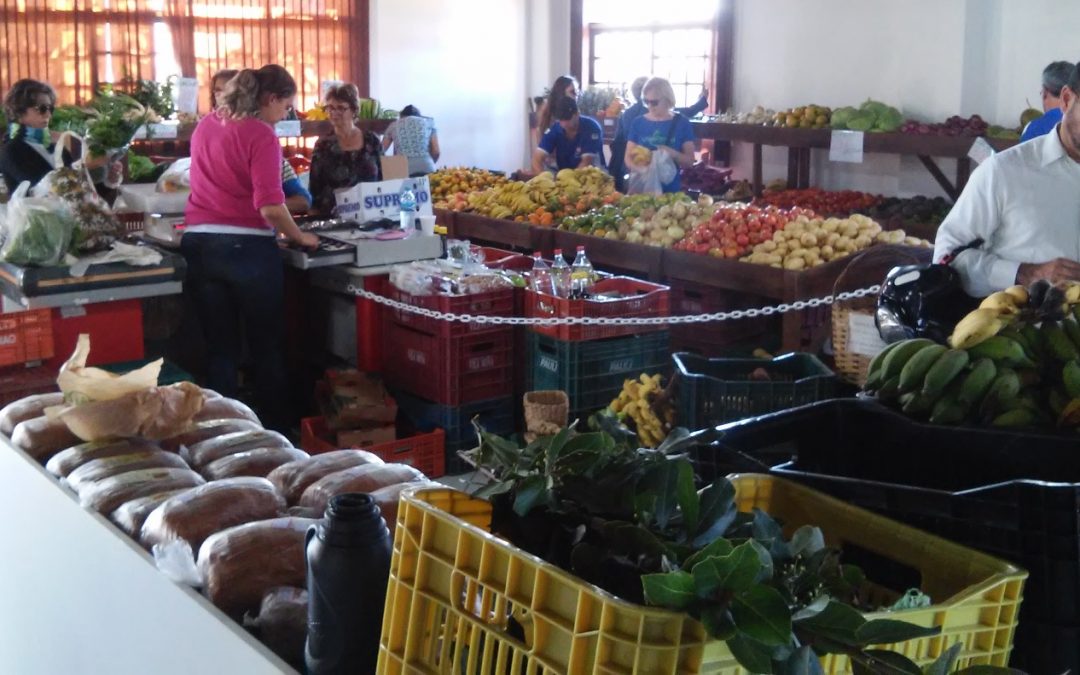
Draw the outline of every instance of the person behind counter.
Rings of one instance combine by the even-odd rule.
[[[557,78],[550,89],[548,97],[541,105],[537,113],[537,125],[538,133],[543,134],[551,127],[555,119],[555,104],[564,97],[570,97],[576,101],[579,91],[577,80],[573,76],[565,75]]]
[[[22,79],[15,83],[5,97],[3,105],[9,124],[0,147],[0,170],[10,195],[24,180],[35,186],[46,174],[54,169],[53,158],[55,140],[58,135],[48,129],[56,104],[56,95],[50,84],[32,79]],[[115,199],[116,191],[96,183],[97,192],[110,203]],[[105,166],[107,157],[88,157],[86,163],[87,169],[95,169]],[[121,163],[112,163],[108,170],[113,183],[117,182],[122,169]],[[64,166],[69,166],[75,161],[66,148],[61,155]]]
[[[1050,64],[1042,71],[1041,101],[1044,114],[1027,124],[1022,133],[1020,141],[1025,142],[1051,132],[1062,119],[1062,106],[1061,91],[1068,81],[1073,69],[1073,64],[1066,61],[1058,61]]]
[[[188,266],[185,288],[198,310],[208,350],[208,386],[234,398],[238,392],[238,366],[241,354],[241,320],[255,370],[256,404],[266,427],[287,430],[290,421],[285,403],[289,390],[284,365],[284,285],[282,264],[275,234],[303,247],[316,247],[319,238],[298,228],[287,209],[281,182],[282,150],[272,126],[285,117],[295,97],[296,83],[282,66],[268,64],[257,70],[244,69],[228,82],[219,107],[200,121],[191,137],[191,192],[185,212],[186,231],[180,245]]]
[[[409,105],[401,110],[399,119],[391,123],[384,135],[382,143],[384,152],[393,145],[395,155],[405,155],[408,159],[408,170],[411,177],[423,176],[435,172],[435,165],[440,155],[440,148],[433,118],[422,116],[415,106]]]
[[[310,178],[310,188],[313,198],[313,210],[323,215],[331,215],[336,205],[335,190],[351,187],[361,182],[381,180],[380,158],[382,154],[382,146],[377,136],[371,131],[363,131],[356,126],[355,120],[359,107],[359,91],[355,85],[343,84],[330,89],[325,96],[325,108],[333,129],[330,135],[318,138],[313,151]]]
[[[285,203],[291,213],[303,213],[310,209],[312,202],[311,194],[300,181],[293,167],[289,164],[288,160],[283,158],[282,165],[282,186],[286,199]],[[211,111],[216,111],[223,97],[225,88],[229,81],[237,75],[239,71],[235,69],[225,69],[215,73],[211,80],[210,103]]]
[[[599,123],[594,119],[580,115],[576,101],[568,96],[555,103],[555,117],[557,121],[545,132],[533,154],[532,167],[534,173],[539,173],[547,169],[554,154],[555,170],[580,168],[595,165],[603,166],[603,132]]]
[[[993,155],[973,171],[959,198],[936,232],[934,260],[940,261],[953,251],[977,240],[985,242],[981,248],[964,250],[951,263],[958,271],[964,290],[973,297],[981,298],[1015,284],[1027,285],[1042,278],[1056,285],[1080,279],[1080,105],[1080,64],[1075,64],[1067,83],[1060,91],[1064,111],[1062,120],[1051,132]]]
[[[633,161],[633,150],[639,146],[668,154],[680,168],[688,168],[695,160],[694,132],[687,118],[673,111],[675,104],[674,92],[669,81],[663,78],[654,77],[648,80],[643,88],[642,99],[649,111],[634,121],[628,133],[624,162],[629,167],[644,168]],[[679,171],[675,172],[673,180],[662,185],[663,193],[678,192],[681,186]]]

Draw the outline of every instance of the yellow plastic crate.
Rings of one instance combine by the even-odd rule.
[[[623,601],[490,534],[491,504],[446,487],[408,491],[401,498],[383,623],[377,674],[414,673],[488,675],[518,674],[677,675],[696,673],[744,674],[723,642],[709,639],[700,623],[681,613],[645,607]],[[941,626],[942,634],[889,647],[924,665],[958,642],[964,646],[959,664],[1007,665],[1027,573],[1009,564],[844,503],[797,484],[767,475],[733,475],[740,511],[762,508],[786,525],[788,535],[803,524],[820,525],[830,546],[854,546],[904,566],[921,577],[920,587],[939,603],[925,609],[870,614],[868,618],[892,617],[922,626]],[[825,673],[851,673],[847,656],[823,657]],[[875,588],[882,602],[897,598],[897,591]]]

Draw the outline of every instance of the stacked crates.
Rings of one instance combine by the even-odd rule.
[[[641,326],[572,324],[553,326],[531,326],[528,338],[528,388],[532,390],[563,390],[570,399],[570,420],[583,419],[606,406],[619,394],[625,379],[637,378],[643,372],[655,373],[669,368],[669,334],[664,324]],[[595,282],[590,299],[573,299],[554,296],[529,290],[525,294],[525,310],[528,317],[665,317],[669,315],[669,292],[668,287],[625,277],[611,277]]]

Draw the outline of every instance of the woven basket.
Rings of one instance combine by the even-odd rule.
[[[834,357],[834,369],[837,375],[846,381],[861,386],[865,383],[868,366],[874,355],[858,352],[853,349],[850,320],[853,314],[863,315],[873,320],[878,296],[867,296],[860,298],[835,301],[832,306],[832,337]],[[834,295],[855,290],[870,284],[881,283],[893,267],[923,262],[915,249],[909,247],[877,245],[854,257],[837,278],[833,291]]]
[[[538,435],[553,435],[568,424],[569,400],[567,393],[560,390],[548,390],[546,391],[536,391],[525,393],[523,399],[526,428],[525,440],[531,443]]]

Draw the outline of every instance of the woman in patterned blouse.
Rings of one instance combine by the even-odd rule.
[[[408,159],[408,170],[411,177],[421,176],[434,172],[440,153],[439,143],[433,119],[421,116],[419,111],[414,105],[408,105],[400,112],[400,118],[389,126],[383,138],[383,151],[388,150],[393,145],[395,155],[405,155]]]
[[[351,187],[361,182],[381,180],[380,157],[382,153],[382,147],[378,138],[373,132],[360,130],[354,122],[359,106],[359,92],[355,85],[345,84],[330,89],[326,95],[325,109],[333,127],[333,133],[318,140],[313,150],[310,179],[310,191],[314,199],[313,210],[324,215],[330,215],[336,205],[335,190]]]

